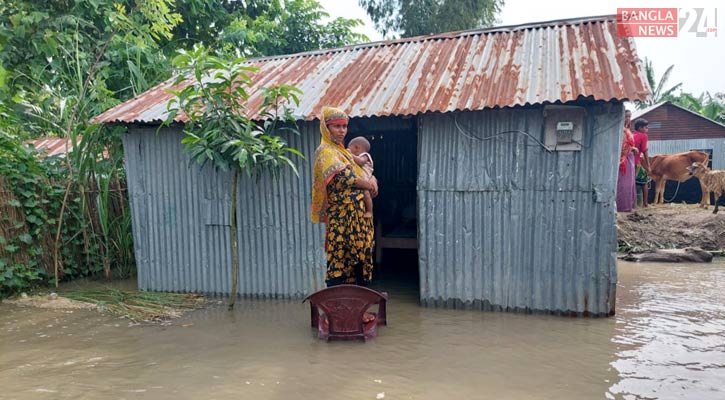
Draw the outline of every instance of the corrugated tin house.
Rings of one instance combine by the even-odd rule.
[[[636,118],[646,118],[649,122],[649,155],[664,154],[671,154],[693,150],[701,150],[709,153],[711,160],[711,169],[725,169],[725,125],[673,103],[669,102],[663,102],[635,112],[632,117],[633,122]],[[701,198],[701,187],[695,178],[678,185],[676,182],[668,182],[665,192],[665,199],[674,202],[698,203]]]
[[[615,15],[415,37],[248,61],[260,69],[252,76],[259,87],[285,83],[299,87],[305,93],[296,111],[303,135],[290,138],[290,144],[310,156],[300,166],[300,178],[289,173],[277,181],[243,182],[239,191],[240,295],[267,297],[300,297],[324,286],[323,226],[309,223],[312,155],[319,141],[319,115],[323,105],[339,105],[351,115],[350,136],[366,135],[372,142],[381,192],[376,205],[376,219],[389,226],[379,229],[383,242],[403,225],[412,226],[413,237],[405,240],[417,248],[419,296],[423,305],[446,305],[488,309],[607,315],[614,312],[616,281],[615,186],[624,110],[622,100],[645,100],[650,92],[630,38],[617,37]],[[224,293],[230,288],[229,205],[230,175],[196,167],[182,149],[179,127],[164,128],[156,135],[158,123],[164,119],[171,80],[97,117],[97,122],[129,124],[129,132],[124,139],[140,289]],[[262,97],[252,93],[251,108],[260,103]]]

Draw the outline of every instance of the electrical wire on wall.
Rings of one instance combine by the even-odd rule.
[[[621,124],[617,121],[612,123],[611,123],[605,127],[600,129],[594,130],[593,134],[591,135],[592,139],[603,133],[607,132],[611,129]],[[584,148],[588,148],[587,149],[591,147],[591,145],[585,145],[582,143],[578,141],[574,140],[571,140],[575,143],[578,144]],[[623,127],[623,122],[622,124],[622,129]],[[590,142],[591,144],[591,139]]]
[[[532,134],[521,130],[510,130],[502,131],[486,137],[480,137],[463,129],[458,122],[458,115],[454,115],[454,122],[457,129],[462,135],[469,138],[469,139],[483,141],[491,140],[504,135],[515,133],[524,135],[533,141],[539,146],[549,153],[553,153],[555,150],[548,147]],[[592,139],[600,134],[607,132],[611,129],[620,124],[620,122],[616,121],[603,128],[598,129],[591,135]],[[590,148],[592,145],[586,145],[580,142],[581,141],[572,140],[572,142],[577,144],[584,148]]]
[[[457,115],[454,115],[454,121],[455,125],[458,130],[462,135],[474,140],[484,141],[491,140],[498,137],[512,133],[522,134],[526,136],[535,142],[545,150],[550,153],[554,151],[547,147],[538,139],[531,134],[527,132],[519,130],[512,130],[502,131],[490,136],[483,138],[477,136],[471,133],[464,130],[459,124],[457,119]]]

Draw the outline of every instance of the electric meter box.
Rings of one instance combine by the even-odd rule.
[[[548,149],[556,151],[580,151],[582,146],[582,140],[586,111],[583,107],[558,105],[552,105],[544,107],[545,134],[544,137],[544,144]]]

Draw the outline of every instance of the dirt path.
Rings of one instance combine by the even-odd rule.
[[[699,247],[706,250],[725,250],[725,211],[716,215],[712,214],[712,206],[707,210],[701,209],[697,205],[677,204],[667,204],[660,206],[638,209],[631,213],[617,213],[618,238],[620,249],[628,251],[642,251],[663,248],[672,248]]]

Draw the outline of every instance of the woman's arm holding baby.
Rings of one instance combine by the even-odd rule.
[[[368,160],[364,156],[360,156],[352,154],[353,158],[356,164],[362,167],[362,166],[366,164]]]

